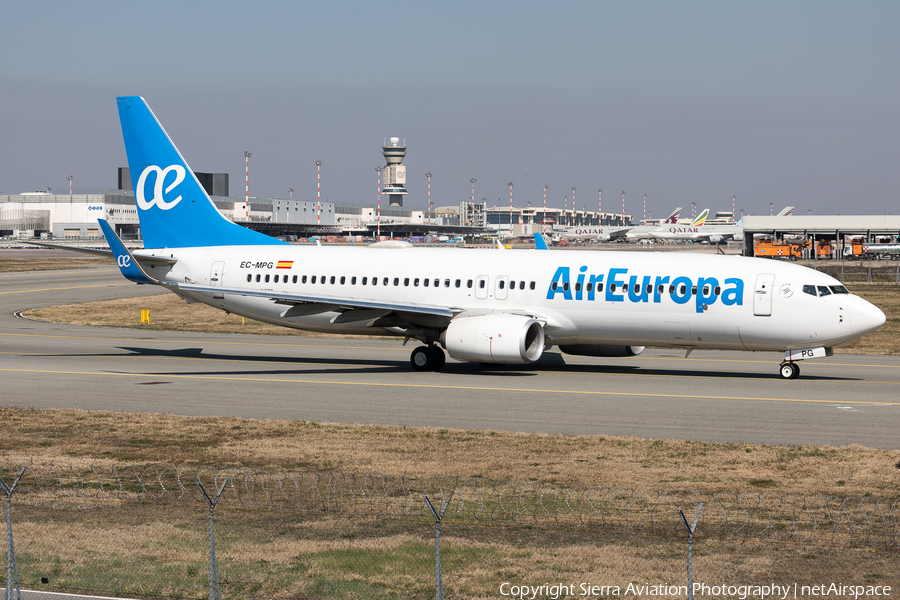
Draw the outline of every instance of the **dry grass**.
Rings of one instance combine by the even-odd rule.
[[[57,270],[79,268],[85,268],[97,266],[115,265],[115,261],[110,258],[94,257],[62,258],[52,258],[52,259],[36,257],[34,258],[12,259],[0,259],[0,273],[34,271]]]
[[[783,494],[897,497],[900,493],[900,451],[847,447],[757,446],[599,436],[571,436],[448,429],[328,424],[300,421],[255,420],[226,417],[181,417],[173,415],[1,408],[0,423],[8,434],[0,439],[0,454],[15,457],[30,457],[64,461],[141,462],[311,472],[332,471],[475,477],[575,487],[682,488],[737,492],[758,491]]]

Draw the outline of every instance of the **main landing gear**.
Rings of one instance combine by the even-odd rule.
[[[780,365],[780,376],[784,379],[795,379],[799,376],[800,372],[800,368],[796,363],[790,362],[785,362]]]
[[[440,371],[446,362],[444,351],[437,346],[433,345],[419,346],[413,350],[410,357],[410,362],[413,368],[418,371]]]

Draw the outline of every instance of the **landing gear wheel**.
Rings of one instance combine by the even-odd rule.
[[[444,367],[446,359],[444,351],[436,345],[428,346],[433,359],[432,370],[436,371],[440,371]]]
[[[428,346],[420,346],[413,350],[410,357],[410,362],[413,368],[418,371],[425,371],[432,370],[436,359]]]
[[[800,371],[799,366],[795,363],[789,362],[780,364],[780,374],[782,378],[787,379],[796,379],[799,375]]]

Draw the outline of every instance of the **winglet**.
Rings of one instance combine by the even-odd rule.
[[[543,238],[542,234],[538,232],[534,232],[534,237],[535,241],[536,249],[541,250],[547,250],[549,249],[544,238]]]
[[[124,245],[105,219],[97,219],[123,276],[132,281],[141,284],[157,284],[160,282],[152,278],[147,275],[136,261],[133,255]]]

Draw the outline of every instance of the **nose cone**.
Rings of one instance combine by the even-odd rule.
[[[872,332],[880,328],[886,321],[885,314],[877,307],[866,301],[859,299],[860,301],[854,304],[851,314],[851,327],[852,331],[855,336],[861,336]]]

